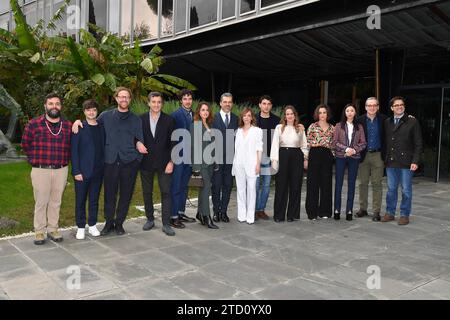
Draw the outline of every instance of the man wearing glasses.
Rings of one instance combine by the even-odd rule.
[[[412,195],[412,179],[413,173],[417,170],[423,148],[421,129],[419,123],[416,118],[409,116],[405,111],[405,101],[403,97],[397,96],[390,100],[390,105],[393,115],[385,121],[386,153],[385,162],[386,166],[388,190],[386,197],[386,213],[381,221],[386,222],[395,220],[395,216],[398,194],[398,185],[401,184],[402,194],[402,198],[400,208],[400,218],[398,222],[399,225],[407,225],[409,222],[409,217],[411,213]]]
[[[367,142],[367,148],[361,152],[361,162],[359,168],[359,177],[360,181],[359,188],[359,193],[360,209],[356,214],[357,217],[363,217],[368,215],[368,189],[370,180],[372,187],[372,208],[373,212],[372,221],[380,221],[380,216],[382,197],[382,183],[384,168],[384,160],[386,152],[384,136],[384,123],[387,118],[386,115],[379,113],[379,102],[377,98],[373,97],[369,97],[366,101],[365,105],[366,113],[358,118],[358,122],[362,124],[364,129],[365,135]]]
[[[123,87],[118,87],[114,95],[118,107],[104,112],[98,117],[97,121],[104,126],[105,134],[105,156],[104,179],[104,208],[106,224],[101,232],[102,236],[106,235],[115,230],[117,235],[122,235],[126,232],[123,227],[128,211],[134,189],[137,174],[142,156],[148,152],[143,142],[144,141],[142,127],[142,123],[140,118],[129,110],[129,106],[132,98],[132,94],[130,89]],[[74,124],[72,129],[74,133],[78,133],[78,126],[82,127],[81,123],[78,119]],[[119,191],[119,199],[117,203],[117,194]]]

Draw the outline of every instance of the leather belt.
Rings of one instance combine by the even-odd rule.
[[[50,169],[59,169],[65,167],[62,165],[33,165],[31,166],[35,168]]]

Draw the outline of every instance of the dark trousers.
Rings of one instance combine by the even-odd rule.
[[[334,159],[330,149],[322,147],[314,147],[310,149],[309,155],[307,181],[306,210],[309,219],[317,218],[317,216],[324,217],[324,216],[331,217],[332,213],[332,168]]]
[[[154,221],[153,193],[153,185],[155,172],[158,177],[158,182],[161,195],[162,211],[162,221],[163,225],[168,225],[169,223],[171,211],[171,198],[170,191],[172,176],[171,174],[166,174],[164,169],[155,170],[147,171],[141,169],[141,178],[146,216],[149,221]]]
[[[210,207],[209,198],[211,191],[211,181],[213,173],[213,169],[214,167],[213,165],[209,165],[206,167],[202,167],[200,171],[200,174],[203,180],[203,187],[199,188],[198,206],[198,210],[202,216],[209,216],[210,214]]]
[[[103,178],[102,174],[80,181],[74,180],[75,184],[75,196],[76,200],[75,211],[75,217],[78,228],[85,228],[86,222],[86,202],[89,195],[89,205],[88,210],[89,214],[88,219],[88,225],[92,226],[96,225],[97,221],[98,214],[99,198]]]
[[[335,174],[335,186],[334,209],[337,210],[339,214],[341,210],[341,203],[342,189],[345,172],[345,168],[348,167],[348,187],[346,209],[345,213],[353,212],[353,207],[356,181],[360,159],[355,159],[350,157],[340,158],[336,157]]]
[[[171,218],[178,218],[179,214],[184,213],[188,191],[188,184],[192,171],[191,165],[187,164],[181,164],[177,165],[174,165],[174,168],[172,176],[171,189],[170,193],[171,193],[172,206],[171,213]]]
[[[274,219],[285,220],[286,212],[287,207],[287,219],[299,219],[300,217],[301,189],[303,176],[303,165],[304,155],[300,148],[284,148],[280,147],[279,152],[279,170],[276,176],[275,185]]]
[[[139,161],[136,160],[129,163],[123,164],[124,163],[105,164],[104,179],[104,189],[105,211],[105,219],[107,223],[123,224],[126,218],[133,193],[137,174],[139,165]],[[119,199],[117,204],[117,194],[119,191]]]
[[[233,178],[231,173],[232,169],[232,164],[222,164],[218,166],[220,170],[214,171],[212,181],[212,194],[213,210],[215,214],[226,214],[230,198],[231,191],[233,184]]]

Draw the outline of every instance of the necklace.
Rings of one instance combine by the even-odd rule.
[[[60,123],[60,127],[57,133],[55,133],[57,134],[53,133],[46,120],[44,120],[49,131],[53,136],[57,136],[61,133],[62,127],[62,120]]]

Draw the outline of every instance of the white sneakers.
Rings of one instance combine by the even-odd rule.
[[[89,226],[89,227],[88,231],[91,236],[96,237],[100,236],[100,232],[95,225],[93,227]],[[76,239],[81,240],[85,239],[85,228],[78,228],[76,235]]]
[[[96,237],[100,236],[100,232],[97,228],[95,224],[94,226],[91,227],[90,225],[89,230],[89,234],[94,237]]]
[[[76,239],[81,240],[85,239],[85,229],[83,228],[78,228],[76,235]]]

